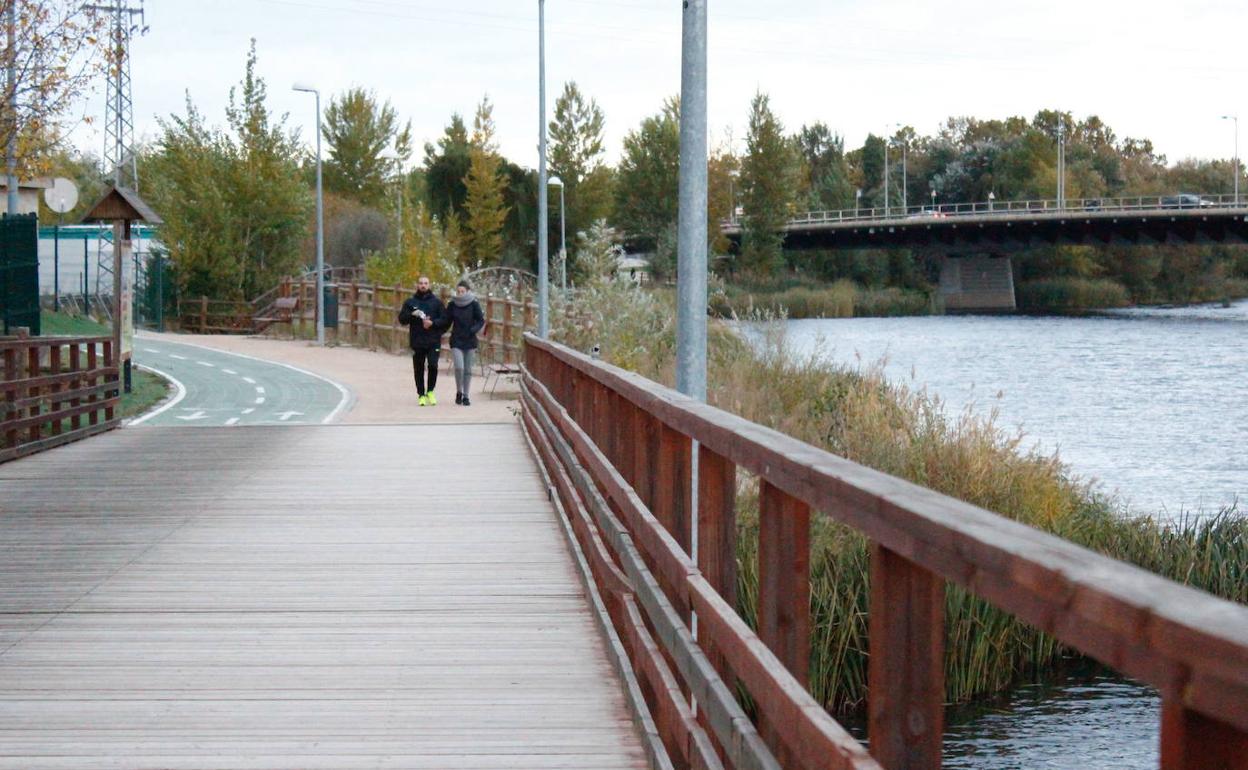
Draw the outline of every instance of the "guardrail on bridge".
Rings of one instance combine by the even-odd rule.
[[[1161,766],[1170,770],[1248,767],[1248,608],[1190,589],[955,499],[853,463],[531,334],[525,338],[524,425],[550,475],[642,688],[657,731],[673,767],[938,769],[943,735],[945,586],[953,582],[1081,652],[1159,689],[1163,700]],[[806,689],[810,645],[809,578],[810,519],[812,509],[859,530],[871,539],[869,752],[826,713]],[[760,485],[758,633],[735,612],[737,469],[757,475]],[[746,718],[733,693],[737,682],[757,706],[758,728]],[[690,469],[694,444],[699,452],[695,511]],[[688,622],[696,612],[696,637]],[[695,526],[698,547],[691,557]]]

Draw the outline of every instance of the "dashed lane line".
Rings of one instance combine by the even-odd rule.
[[[233,426],[239,422],[240,418],[234,417],[226,420],[225,425],[228,426]]]
[[[189,360],[188,357],[170,353],[170,357],[177,360]]]
[[[266,400],[265,397],[261,396],[262,397],[257,397],[254,403],[258,405],[260,405],[264,404]]]
[[[200,361],[195,362],[199,365],[211,368],[215,368],[215,365],[209,362]]]
[[[222,371],[227,374],[230,375],[236,375],[238,374],[235,370],[227,369],[223,368]]]

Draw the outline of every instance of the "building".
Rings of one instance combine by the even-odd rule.
[[[18,214],[26,214],[39,213],[39,198],[43,190],[51,188],[53,184],[53,179],[45,177],[32,179],[18,182]],[[7,177],[0,175],[0,212],[7,212],[7,196],[8,192]]]

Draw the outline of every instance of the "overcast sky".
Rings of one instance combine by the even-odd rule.
[[[756,89],[767,92],[788,131],[820,119],[845,136],[848,148],[900,121],[932,134],[948,116],[1031,116],[1044,107],[1100,116],[1121,136],[1148,137],[1171,162],[1186,157],[1230,157],[1235,133],[1221,114],[1242,113],[1248,140],[1248,58],[1241,47],[1248,28],[1248,3],[1243,0],[916,1],[912,0],[709,0],[711,141],[731,140],[743,150],[748,104]],[[136,128],[140,140],[156,136],[156,116],[183,111],[186,91],[211,122],[222,123],[229,87],[241,78],[249,38],[257,39],[260,75],[268,81],[271,107],[312,141],[312,96],[290,92],[293,80],[313,82],[328,96],[356,84],[373,90],[412,122],[418,146],[438,136],[453,111],[469,116],[484,93],[494,101],[501,149],[516,162],[535,167],[538,117],[537,2],[523,0],[146,0],[148,34],[134,42],[132,70]],[[679,91],[681,0],[547,0],[548,115],[563,81],[575,80],[606,114],[608,156],[615,161],[624,134]],[[92,127],[76,129],[73,141],[99,154],[102,140]],[[103,117],[102,92],[88,106]]]

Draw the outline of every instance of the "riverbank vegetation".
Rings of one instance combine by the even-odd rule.
[[[746,285],[717,281],[710,299],[710,311],[723,318],[751,317],[760,313],[798,318],[837,318],[911,316],[939,312],[939,301],[936,293],[895,287],[866,288],[844,278],[829,285],[792,279],[761,284],[756,282]]]
[[[761,334],[748,343],[724,323],[711,323],[707,400],[719,407],[852,460],[929,487],[1174,579],[1240,602],[1248,602],[1248,519],[1234,511],[1164,525],[1147,518],[1129,518],[1077,477],[1056,457],[1029,450],[1025,436],[1004,431],[992,417],[948,413],[938,398],[887,381],[877,366],[847,368],[787,351],[781,326],[759,313]],[[811,561],[813,637],[810,690],[835,713],[861,709],[866,693],[868,584],[868,542],[856,532],[822,516],[815,518]],[[1001,691],[1021,681],[1042,677],[1071,658],[1071,652],[1044,635],[956,588],[947,592],[947,695],[950,702],[964,702]],[[600,344],[606,360],[667,384],[674,382],[674,314],[669,293],[647,292],[622,283],[595,281],[575,297],[575,316],[590,323],[556,325],[555,337],[581,350]],[[740,611],[752,620],[757,592],[757,487],[744,478],[739,495]]]

